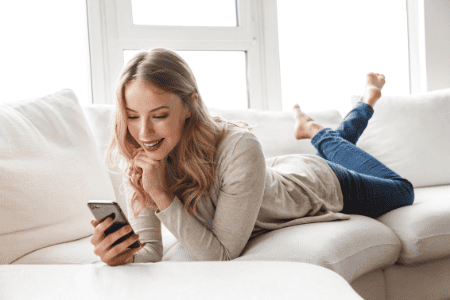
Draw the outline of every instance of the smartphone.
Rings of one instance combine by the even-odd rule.
[[[113,201],[105,200],[90,200],[87,204],[90,210],[96,219],[99,223],[103,222],[106,218],[111,217],[113,220],[113,224],[109,228],[104,231],[106,236],[114,232],[127,225],[130,225],[125,215],[121,209],[117,202]],[[132,231],[126,235],[120,238],[112,244],[112,248],[113,247],[118,244],[127,239],[134,234],[133,228]],[[138,248],[142,245],[138,239],[137,241],[127,248]]]

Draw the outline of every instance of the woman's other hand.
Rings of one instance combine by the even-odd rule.
[[[141,176],[143,189],[147,192],[154,201],[161,197],[161,195],[167,194],[169,191],[166,178],[166,172],[167,156],[162,160],[156,161],[148,157],[144,149],[140,148],[137,154],[134,158],[134,167],[138,169],[139,173],[138,172],[137,176]]]

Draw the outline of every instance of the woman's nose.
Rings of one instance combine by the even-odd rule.
[[[148,134],[153,134],[155,131],[152,124],[150,122],[146,121],[145,120],[141,126],[140,133],[140,135],[144,137],[150,135]]]

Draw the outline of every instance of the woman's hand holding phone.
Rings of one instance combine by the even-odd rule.
[[[130,233],[132,229],[130,225],[125,226],[107,236],[103,233],[113,224],[113,219],[109,217],[100,223],[95,220],[91,221],[92,226],[95,228],[90,242],[95,246],[94,253],[101,258],[101,261],[111,266],[115,266],[133,263],[133,255],[145,246],[145,242],[141,243],[141,247],[137,248],[127,248],[137,241],[140,235],[136,234],[131,236],[122,242],[112,247],[110,246],[117,240]]]

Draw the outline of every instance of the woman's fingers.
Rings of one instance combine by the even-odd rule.
[[[104,231],[112,225],[113,221],[111,217],[109,217],[100,223],[92,219],[91,224],[94,228],[94,233],[91,239],[91,244],[95,245],[94,254],[100,257],[101,261],[111,266],[122,265],[127,264],[132,262],[132,256],[144,247],[146,243],[141,243],[140,247],[136,248],[127,248],[139,239],[139,234],[133,234],[120,243],[112,247],[112,244],[121,238],[132,232],[132,229],[130,225],[125,226],[105,237]]]
[[[119,244],[112,248],[102,257],[102,261],[110,266],[115,266],[130,263],[130,259],[135,253],[139,251],[145,246],[146,242],[141,242],[141,246],[137,248],[127,248],[137,240],[137,238],[131,237],[125,241]]]
[[[99,243],[103,242],[102,241],[105,237],[104,231],[110,227],[112,225],[113,221],[111,217],[109,217],[100,223],[99,222],[94,220],[90,223],[95,227],[93,235],[90,240],[93,245],[97,247]]]
[[[145,243],[141,243],[141,247],[129,249],[112,258],[109,260],[102,261],[110,266],[115,266],[127,264],[133,262],[130,259],[134,254],[142,249],[145,245]]]
[[[114,243],[121,238],[128,234],[132,231],[130,224],[119,229],[114,232],[109,234],[99,243],[97,247],[102,250],[99,251],[109,251],[115,249],[117,245],[115,245],[112,249],[112,244]],[[120,251],[114,255],[114,256],[118,254]],[[118,246],[119,245],[123,243],[122,241]]]

